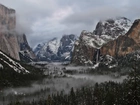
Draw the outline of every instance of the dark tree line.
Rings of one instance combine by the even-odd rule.
[[[72,87],[70,91],[68,94],[66,94],[62,92],[55,94],[50,95],[44,99],[40,99],[39,101],[35,101],[17,102],[12,102],[8,105],[139,105],[140,103],[140,77],[139,79],[140,73],[136,71],[136,68],[134,68],[134,72],[133,70],[128,77],[123,83],[121,83],[111,82],[113,81],[101,83],[100,84],[96,83],[94,86],[88,87],[83,87],[79,89],[74,90]]]
[[[56,94],[52,94],[50,95],[44,99],[40,98],[39,100],[33,100],[21,102],[18,101],[9,103],[9,105],[140,105],[140,74],[139,65],[137,61],[137,59],[135,59],[132,63],[132,69],[127,79],[124,80],[123,83],[117,83],[112,81],[108,82],[100,83],[101,84],[96,83],[94,86],[88,87],[90,86],[80,88],[75,90],[76,89],[71,88],[70,92],[67,94],[66,95],[63,91]]]

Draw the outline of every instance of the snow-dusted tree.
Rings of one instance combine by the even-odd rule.
[[[128,103],[130,105],[140,105],[140,71],[138,67],[139,63],[138,65],[139,61],[138,63],[138,56],[136,53],[136,57],[135,55],[133,59],[133,64],[132,69],[128,77],[126,88],[127,90],[126,99],[126,103]]]

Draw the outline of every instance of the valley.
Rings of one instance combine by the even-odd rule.
[[[139,105],[140,103],[140,36],[140,19],[135,19],[139,16],[139,12],[133,13],[130,12],[135,11],[133,3],[122,2],[122,1],[114,5],[114,1],[109,0],[101,5],[98,1],[88,0],[90,1],[78,0],[72,3],[72,0],[63,0],[64,4],[58,0],[47,0],[47,4],[44,0],[36,1],[38,0],[17,0],[14,2],[4,0],[5,2],[0,1],[0,105]],[[113,10],[117,4],[118,10]],[[132,4],[133,8],[128,9]],[[110,6],[109,2],[114,6]],[[2,4],[1,3],[7,4],[6,6]],[[23,5],[25,6],[20,6],[19,4]],[[102,5],[106,4],[106,6]]]
[[[96,74],[90,74],[88,68],[90,67],[78,66],[65,66],[61,63],[60,62],[52,63],[44,62],[32,63],[34,62],[30,63],[30,64],[35,66],[44,70],[44,74],[48,77],[46,77],[42,80],[38,80],[32,83],[31,84],[30,86],[18,87],[12,88],[12,87],[4,89],[1,90],[0,93],[1,100],[0,101],[1,105],[3,103],[7,104],[11,102],[11,101],[13,102],[18,100],[19,101],[31,101],[35,100],[44,99],[49,95],[54,94],[56,94],[63,91],[66,94],[70,92],[71,88],[74,88],[74,90],[84,87],[90,87],[95,85],[95,83],[102,83],[112,81],[119,83],[122,83],[125,78],[126,80],[127,76],[128,75],[119,76],[121,77],[116,77],[110,74],[106,75]],[[66,72],[67,70],[72,71],[70,72]],[[72,72],[73,71],[75,72]]]

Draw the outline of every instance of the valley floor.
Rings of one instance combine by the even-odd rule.
[[[40,62],[38,63],[31,63],[31,65],[33,65],[37,67],[42,69],[47,77],[43,80],[35,81],[37,82],[32,83],[32,85],[27,87],[9,88],[2,90],[0,90],[0,104],[7,104],[11,102],[20,101],[29,101],[29,102],[34,100],[39,101],[39,99],[46,99],[49,95],[56,94],[59,92],[63,92],[63,93],[67,94],[71,91],[72,87],[74,90],[79,89],[83,87],[95,87],[93,86],[97,83],[102,83],[111,81],[117,83],[122,83],[124,79],[128,78],[127,77],[126,75],[124,76],[115,77],[111,75],[92,74],[87,72],[87,71],[89,67],[84,67],[80,66],[74,67],[76,66],[67,66],[63,65],[60,63],[54,63]]]

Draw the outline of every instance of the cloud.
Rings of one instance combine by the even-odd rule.
[[[65,18],[65,19],[61,22],[65,24],[65,23],[72,24],[77,24],[75,23],[80,24],[84,24],[88,25],[91,24],[93,25],[94,20],[100,20],[108,18],[112,18],[118,16],[120,16],[122,13],[123,12],[119,10],[116,8],[112,8],[114,9],[107,7],[103,7],[99,8],[93,8],[89,10],[87,10],[83,12],[75,13]],[[113,12],[116,11],[115,13]]]
[[[17,26],[17,30],[23,33],[25,33],[29,34],[33,32],[32,28],[31,30],[33,24],[38,20],[41,19],[51,16],[53,12],[54,12],[57,7],[57,6],[54,1],[55,0],[47,0],[47,3],[46,0],[39,0],[41,1],[35,0],[16,0],[13,2],[14,1],[4,0],[0,0],[0,2],[9,8],[14,8],[16,10]]]
[[[16,10],[17,16],[17,27],[16,29],[21,33],[25,33],[32,47],[38,43],[44,41],[46,41],[54,37],[60,37],[64,34],[75,34],[80,35],[81,31],[87,29],[85,30],[93,31],[98,21],[104,19],[113,17],[122,16],[129,18],[133,20],[140,17],[140,12],[139,14],[140,6],[139,8],[140,1],[138,0],[14,0],[14,2],[11,0],[0,0],[0,3],[10,8],[12,8]]]

